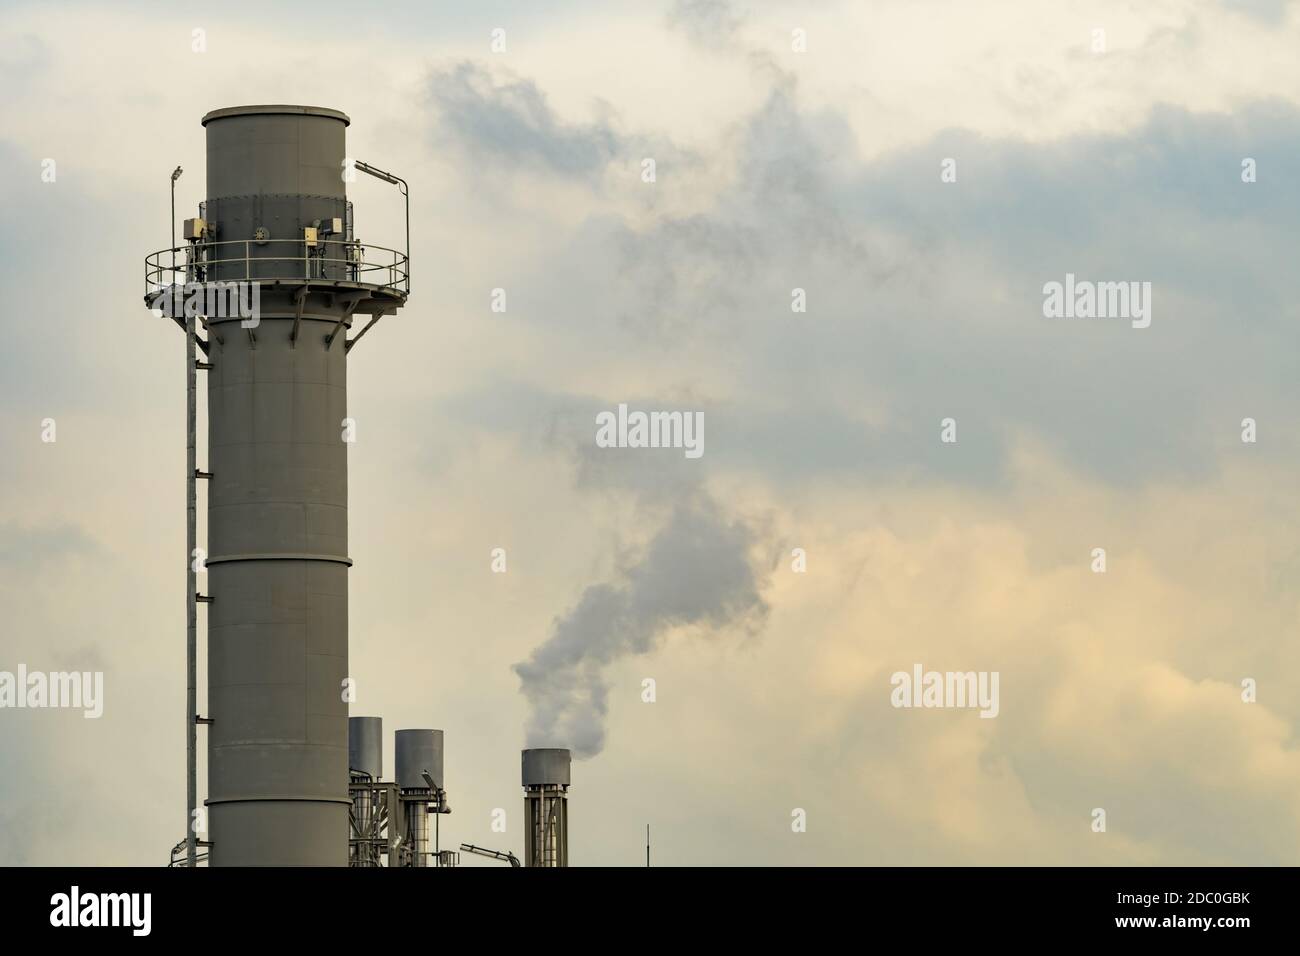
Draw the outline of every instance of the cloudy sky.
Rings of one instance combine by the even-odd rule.
[[[245,103],[308,103],[347,111],[350,154],[405,176],[412,186],[412,299],[350,355],[351,670],[360,690],[353,712],[447,732],[448,839],[522,851],[518,752],[533,732],[592,755],[573,766],[571,855],[575,864],[638,865],[648,822],[660,864],[1292,864],[1300,851],[1300,536],[1296,237],[1300,198],[1300,4],[1281,0],[737,2],[428,3],[273,5],[237,1],[199,10],[168,4],[8,4],[0,26],[0,275],[8,319],[0,366],[0,670],[103,670],[105,714],[0,709],[0,863],[161,864],[184,828],[184,347],[178,330],[141,307],[143,255],[169,244],[167,174],[179,163],[178,217],[203,198],[204,112]],[[597,448],[595,415],[619,405],[703,413],[705,451]],[[893,708],[891,675],[913,669],[999,672],[1000,713]],[[1045,318],[1043,285],[1078,278],[1152,283],[1151,320]],[[349,189],[362,239],[400,246],[401,199],[389,185],[364,178]],[[491,832],[496,807],[508,810],[509,832]],[[492,549],[506,549],[507,573],[492,573]]]

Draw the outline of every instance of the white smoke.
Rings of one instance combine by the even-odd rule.
[[[610,686],[605,674],[608,665],[623,657],[653,652],[671,628],[694,625],[715,632],[732,626],[757,627],[768,613],[749,554],[756,538],[752,529],[741,521],[728,521],[711,499],[697,493],[677,504],[638,562],[616,581],[588,586],[574,608],[556,622],[551,637],[524,662],[514,665],[531,708],[527,737],[528,747],[567,747],[579,758],[592,757],[603,749]]]

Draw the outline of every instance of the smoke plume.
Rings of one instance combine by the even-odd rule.
[[[588,586],[573,609],[556,621],[551,637],[515,668],[531,710],[527,733],[528,747],[568,747],[579,759],[593,756],[603,750],[609,686],[605,671],[617,659],[654,651],[673,628],[692,625],[711,633],[733,626],[758,627],[768,611],[749,554],[755,538],[753,530],[741,521],[728,521],[713,501],[699,494],[677,504],[667,521],[649,543],[639,561],[615,581]]]

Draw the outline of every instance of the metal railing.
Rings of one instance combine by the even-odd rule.
[[[301,280],[325,282],[346,281],[409,294],[408,257],[400,251],[356,240],[317,239],[312,246],[302,239],[196,241],[183,246],[159,250],[145,258],[145,295],[153,295],[172,285],[192,282]]]

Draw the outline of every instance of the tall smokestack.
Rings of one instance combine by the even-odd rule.
[[[522,750],[522,783],[525,793],[525,867],[568,867],[567,791],[570,784],[571,752],[567,749],[541,748]]]
[[[210,865],[346,865],[348,861],[349,765],[348,707],[342,692],[348,673],[348,545],[346,361],[353,313],[392,314],[406,299],[405,258],[392,254],[393,265],[377,269],[362,260],[380,247],[354,243],[344,180],[346,115],[336,110],[298,106],[250,106],[215,110],[203,118],[207,139],[207,197],[202,218],[187,225],[186,280],[194,283],[237,282],[256,291],[257,318],[203,311],[208,329],[209,496],[208,501],[208,760]]]

